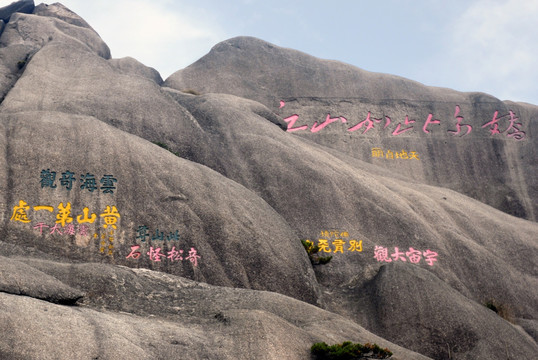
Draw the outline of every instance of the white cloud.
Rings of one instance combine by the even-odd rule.
[[[111,49],[112,56],[116,58],[130,56],[135,58],[146,65],[156,68],[164,78],[202,57],[212,46],[226,38],[225,34],[215,22],[210,22],[212,17],[202,9],[193,8],[185,5],[185,11],[181,11],[181,4],[176,1],[162,0],[94,0],[90,1],[82,0],[64,0],[62,3],[87,21],[99,34]]]
[[[538,1],[520,0],[488,1],[482,0],[475,2],[464,11],[462,15],[451,23],[447,54],[443,62],[447,67],[451,67],[458,72],[457,78],[461,83],[461,87],[467,90],[479,90],[489,92],[493,95],[502,99],[520,100],[538,103],[538,95],[536,84],[538,80],[538,69],[536,65],[538,57],[538,28],[535,23],[538,18]]]

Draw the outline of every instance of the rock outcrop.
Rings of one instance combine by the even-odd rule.
[[[13,13],[23,13],[30,14],[34,11],[35,5],[33,0],[24,0],[20,1],[17,1],[7,6],[0,9],[0,19],[5,23],[9,22],[10,18]]]
[[[392,75],[367,72],[350,65],[335,61],[321,60],[295,50],[281,48],[255,38],[239,37],[218,44],[205,56],[190,66],[175,73],[166,80],[165,85],[179,90],[192,89],[202,93],[226,93],[259,101],[283,117],[299,116],[290,128],[293,133],[352,157],[388,169],[393,173],[403,174],[422,183],[450,188],[510,214],[535,221],[538,219],[538,188],[536,155],[538,149],[533,137],[537,130],[538,107],[530,104],[502,101],[483,93],[465,93],[443,88],[428,87],[417,82]],[[389,161],[387,150],[394,152],[415,151],[420,161]]]
[[[433,88],[391,75],[369,73],[346,64],[322,60],[252,38],[235,38],[216,45],[207,56],[163,81],[158,72],[131,58],[112,59],[109,49],[87,22],[60,4],[38,5],[26,14],[0,8],[0,14],[9,13],[0,40],[0,256],[0,357],[11,359],[93,359],[185,357],[219,359],[305,359],[313,342],[374,342],[395,352],[394,359],[531,359],[538,351],[536,340],[538,274],[536,148],[537,106],[498,100],[488,95]],[[313,265],[300,240],[310,239],[332,258],[327,265]]]

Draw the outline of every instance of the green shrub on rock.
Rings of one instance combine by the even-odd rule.
[[[153,141],[152,143],[159,146],[160,147],[166,150],[167,150],[175,155],[179,157],[180,156],[178,152],[175,152],[170,149],[165,143],[158,141]]]
[[[513,312],[510,307],[504,304],[500,303],[494,299],[488,299],[484,304],[487,308],[493,311],[498,315],[504,319],[508,321],[513,323],[514,321],[514,317]]]
[[[342,343],[329,346],[324,342],[314,344],[311,348],[311,352],[315,357],[316,360],[341,360],[364,359],[389,359],[393,354],[387,349],[382,349],[376,344],[372,344],[368,343],[364,345],[358,343],[354,343],[347,341]]]
[[[329,263],[332,258],[332,256],[323,257],[318,254],[320,249],[319,250],[319,246],[315,245],[312,241],[308,240],[301,240],[301,242],[307,253],[312,264],[313,265],[323,265]]]

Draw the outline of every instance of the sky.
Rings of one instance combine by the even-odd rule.
[[[99,34],[108,45],[114,58],[130,56],[159,71],[163,79],[201,58],[217,43],[236,36],[253,36],[279,46],[298,50],[320,58],[338,60],[369,71],[393,74],[417,81],[426,85],[446,87],[461,91],[482,91],[503,100],[522,101],[538,105],[538,0],[334,0],[330,1],[314,0],[196,0],[62,0],[61,3],[85,19]],[[8,5],[12,0],[0,0],[0,6]]]

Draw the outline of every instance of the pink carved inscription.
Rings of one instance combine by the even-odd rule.
[[[499,115],[499,111],[495,111],[492,120],[483,124],[482,128],[489,128],[491,135],[504,134],[509,138],[517,140],[522,140],[526,137],[526,133],[521,130],[522,124],[516,114],[511,109],[507,114]],[[347,128],[347,132],[355,132],[359,130],[364,134],[371,130],[376,128],[376,125],[384,122],[382,129],[385,130],[391,125],[392,121],[391,116],[385,115],[381,118],[373,118],[371,111],[368,111],[365,118],[354,125]],[[452,120],[456,123],[450,126],[453,128],[445,131],[453,136],[465,137],[473,131],[473,127],[470,123],[465,123],[460,105],[455,105],[454,115]],[[316,134],[335,122],[348,123],[348,118],[343,116],[331,117],[329,112],[326,116],[326,120],[320,123],[316,120],[309,131]],[[406,115],[403,122],[398,122],[391,132],[391,136],[398,136],[405,133],[414,131],[414,124],[418,121]],[[427,134],[437,131],[435,125],[441,126],[441,119],[437,118],[434,113],[429,113],[422,126],[422,131]],[[305,124],[298,126],[295,125],[299,117],[298,113],[284,118],[287,123],[287,132],[307,131],[310,126]],[[284,107],[286,103],[282,99],[280,102],[280,109]]]
[[[423,259],[429,266],[433,266],[433,265],[437,260],[438,253],[434,252],[430,250],[422,251],[410,247],[408,251],[400,251],[398,247],[394,247],[394,251],[390,255],[388,248],[376,245],[374,251],[374,258],[379,262],[395,262],[397,261],[406,262],[409,260],[410,263],[417,264]]]

